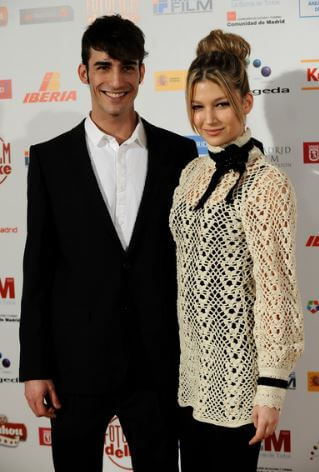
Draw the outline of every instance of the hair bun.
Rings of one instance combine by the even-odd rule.
[[[211,31],[207,36],[199,41],[196,52],[197,56],[201,54],[207,53],[213,51],[218,51],[230,53],[236,56],[245,63],[250,55],[251,49],[249,43],[245,39],[240,36],[236,34],[230,33],[224,33],[221,29],[216,29]]]

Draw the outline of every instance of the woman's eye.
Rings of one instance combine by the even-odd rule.
[[[192,105],[192,110],[195,110],[193,111],[201,109],[203,107],[200,105]]]
[[[218,107],[222,107],[220,108],[226,107],[230,105],[228,101],[224,101],[226,102],[221,102],[216,105]]]

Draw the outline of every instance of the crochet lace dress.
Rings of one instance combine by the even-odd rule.
[[[265,405],[282,409],[286,389],[276,386],[276,379],[287,380],[290,372],[303,349],[303,319],[296,279],[295,258],[295,233],[296,205],[294,191],[287,177],[279,170],[268,163],[259,149],[255,146],[250,152],[245,172],[234,191],[232,203],[227,204],[224,198],[237,180],[238,174],[231,170],[222,179],[203,207],[195,211],[195,206],[205,191],[215,169],[215,163],[209,156],[199,157],[190,162],[181,174],[179,185],[175,191],[170,217],[170,227],[176,244],[178,284],[178,311],[181,347],[179,393],[179,405],[193,407],[193,415],[197,420],[230,427],[235,427],[250,423],[253,405]],[[249,140],[251,135],[249,129],[234,143],[241,146]],[[260,377],[270,379],[270,385],[256,385]],[[219,152],[221,148],[208,147],[213,152]]]

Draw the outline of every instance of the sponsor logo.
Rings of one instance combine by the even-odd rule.
[[[15,282],[13,277],[7,277],[4,279],[0,279],[0,302],[1,302],[8,299],[11,300],[15,299]]]
[[[256,88],[251,91],[254,96],[267,95],[271,95],[286,94],[290,93],[290,89],[288,88],[283,88],[279,86],[269,89],[271,88],[266,88],[262,89],[260,88]]]
[[[9,377],[3,378],[5,377],[0,377],[0,384],[5,383],[19,383],[19,381],[18,377],[12,378],[13,377],[7,378]]]
[[[319,162],[319,142],[305,142],[304,141],[303,146],[304,163],[311,164],[318,164]]]
[[[296,376],[295,372],[291,372],[288,378],[288,384],[287,388],[291,390],[295,390],[296,388]]]
[[[226,16],[227,26],[259,26],[268,25],[285,24],[285,18],[278,14],[272,15],[273,12],[277,13],[274,7],[281,7],[281,0],[231,0],[231,10],[226,12]],[[253,8],[264,14],[255,16],[247,16],[251,14]],[[244,13],[242,15],[239,11]]]
[[[62,6],[42,7],[38,8],[20,9],[20,25],[24,25],[46,23],[51,23],[72,21],[74,19],[74,15],[72,7],[68,5],[60,5]]]
[[[92,0],[86,0],[86,8],[88,23],[92,23],[97,17],[104,15],[113,15],[115,11],[120,14],[124,18],[128,19],[136,23],[139,21],[139,8],[140,0],[98,0],[100,1]]]
[[[213,0],[153,0],[153,13],[156,15],[181,14],[194,13],[198,13],[213,12]]]
[[[186,76],[187,72],[184,70],[173,70],[175,71],[169,70],[171,71],[159,71],[154,73],[155,91],[177,91],[185,89],[186,80]]]
[[[27,429],[25,425],[21,423],[15,423],[9,422],[7,417],[4,415],[0,415],[0,446],[13,447],[17,447],[21,441],[27,441]]]
[[[6,357],[0,352],[0,363],[2,370],[6,371],[6,370],[10,368],[11,364],[11,363],[10,359]]]
[[[273,457],[277,459],[286,459],[290,457],[292,448],[291,447],[291,431],[287,430],[280,430],[279,432],[275,432],[269,437],[265,439],[262,443],[260,456],[266,458]]]
[[[310,235],[306,243],[306,247],[319,247],[319,235]]]
[[[290,89],[288,87],[284,87],[277,85],[272,84],[271,86],[264,85],[264,83],[267,83],[268,79],[272,74],[272,68],[268,65],[264,65],[260,58],[256,58],[249,61],[252,77],[254,81],[258,81],[260,84],[256,87],[251,90],[254,96],[267,95],[273,95],[277,96],[282,94],[286,94],[290,93]]]
[[[29,165],[30,155],[29,150],[24,150],[24,158],[25,166],[27,167]]]
[[[269,162],[277,166],[278,167],[292,167],[291,158],[291,154],[292,148],[288,145],[280,145],[276,146],[273,146],[265,147],[265,154]]]
[[[307,373],[308,387],[308,391],[313,392],[319,392],[319,372],[314,371],[310,371]]]
[[[20,320],[19,316],[15,314],[0,314],[0,323],[3,322],[19,322]]]
[[[299,0],[299,16],[302,18],[315,17],[319,17],[319,1]]]
[[[105,446],[104,450],[106,455],[111,462],[116,465],[121,469],[125,470],[132,471],[131,457],[128,445],[121,426],[117,417],[113,417],[111,421],[108,426],[105,437]]]
[[[42,446],[50,446],[52,445],[51,432],[51,428],[41,427],[39,427],[39,444]]]
[[[200,136],[196,135],[191,135],[186,137],[193,140],[196,144],[198,153],[200,155],[206,155],[208,154],[208,150],[206,141]]]
[[[307,305],[307,309],[310,313],[314,314],[318,312],[319,312],[319,300],[309,300]]]
[[[121,426],[117,417],[113,417],[108,426],[105,436],[105,444],[104,448],[105,456],[114,464],[123,470],[132,471],[131,457],[128,445]],[[51,428],[43,427],[39,427],[39,444],[42,446],[52,446],[51,433]]]
[[[5,6],[1,6],[0,9],[0,26],[6,26],[8,22],[8,11],[6,7]]]
[[[265,78],[270,76],[272,72],[271,68],[268,66],[262,66],[262,64],[261,60],[257,58],[252,61],[252,65],[257,69],[260,70],[260,74]]]
[[[305,71],[305,83],[301,88],[302,90],[307,91],[319,90],[319,59],[303,59],[302,58],[301,63],[307,65],[307,67]]]
[[[0,225],[0,234],[14,234],[18,233],[18,227],[1,227]]]
[[[2,184],[12,172],[11,159],[11,150],[10,143],[6,143],[0,136],[0,184]]]
[[[60,72],[47,72],[44,76],[38,92],[27,92],[22,103],[56,102],[60,102],[75,101],[77,98],[77,93],[75,90],[67,91],[60,91]]]
[[[0,99],[11,99],[12,97],[12,81],[10,80],[0,80]]]
[[[0,384],[5,383],[18,383],[18,378],[16,377],[12,377],[12,362],[10,358],[5,354],[3,354],[0,350],[0,373],[6,377],[0,377]]]

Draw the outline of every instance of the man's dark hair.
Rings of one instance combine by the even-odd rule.
[[[82,38],[82,62],[88,69],[88,64],[90,56],[90,48],[100,51],[104,51],[112,58],[122,62],[138,60],[141,65],[147,54],[144,48],[145,41],[143,32],[134,23],[127,19],[123,19],[120,15],[114,15],[110,16],[103,16],[96,19],[86,30]]]

